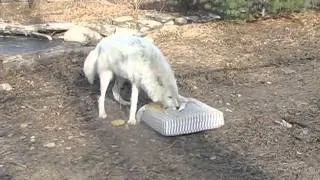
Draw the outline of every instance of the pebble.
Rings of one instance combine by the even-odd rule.
[[[30,138],[30,142],[35,142],[35,136],[31,136]]]
[[[19,126],[22,128],[26,128],[28,125],[28,123],[24,123]]]
[[[66,150],[71,150],[73,148],[70,147],[66,147]]]
[[[51,143],[44,144],[44,147],[51,148],[55,147],[57,145],[53,142]]]
[[[4,84],[0,84],[0,90],[9,91],[11,91],[13,89],[11,85],[7,83],[2,83]]]

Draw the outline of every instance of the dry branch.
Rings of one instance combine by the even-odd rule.
[[[52,41],[52,37],[47,34],[50,34],[54,32],[60,32],[67,31],[72,25],[72,23],[50,23],[44,24],[26,25],[10,24],[4,23],[0,23],[0,34],[5,35],[18,35],[31,36],[35,36],[41,38],[45,38]]]

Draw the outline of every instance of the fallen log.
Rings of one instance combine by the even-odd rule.
[[[83,61],[83,60],[87,55],[94,47],[95,46],[83,46],[76,44],[72,44],[68,45],[64,44],[60,44],[62,45],[52,48],[35,52],[19,54],[20,55],[0,55],[0,61],[3,67],[2,68],[7,72],[12,71],[10,72],[21,71],[34,71],[42,67],[43,66],[47,66],[51,64],[53,64],[68,56],[72,55],[83,56],[84,58],[83,59],[75,58],[74,57],[73,61]]]
[[[50,34],[53,34],[57,32],[62,32],[66,31],[72,27],[74,25],[71,23],[54,23],[40,24],[28,25],[10,24],[4,23],[0,23],[0,34],[5,35],[16,35],[33,36],[41,38],[45,38],[49,40],[52,40],[52,35]]]

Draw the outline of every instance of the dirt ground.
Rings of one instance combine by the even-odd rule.
[[[105,120],[97,118],[97,97],[100,85],[90,86],[81,73],[84,56],[75,55],[53,60],[51,65],[39,68],[36,72],[9,73],[0,82],[12,84],[13,90],[0,92],[0,179],[33,179],[69,179],[73,180],[102,179],[118,180],[123,179],[134,180],[150,179],[155,180],[188,179],[241,179],[245,180],[254,179],[320,179],[320,34],[320,15],[316,13],[306,13],[292,19],[281,19],[261,21],[250,23],[222,23],[194,24],[181,27],[168,31],[153,34],[155,41],[163,51],[174,68],[182,94],[196,98],[224,112],[226,124],[219,129],[177,137],[163,137],[142,123],[135,126],[127,126],[113,127],[110,122],[115,119],[128,119],[128,107],[121,107],[108,95],[106,109],[109,117]],[[281,125],[282,121],[290,123],[293,127]]]

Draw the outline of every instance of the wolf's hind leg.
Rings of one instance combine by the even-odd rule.
[[[105,72],[101,72],[99,76],[100,78],[100,89],[101,93],[99,98],[98,101],[99,107],[98,105],[99,111],[99,117],[102,118],[106,118],[107,116],[106,112],[105,111],[105,97],[108,86],[113,76],[113,73],[110,71],[103,71]]]

